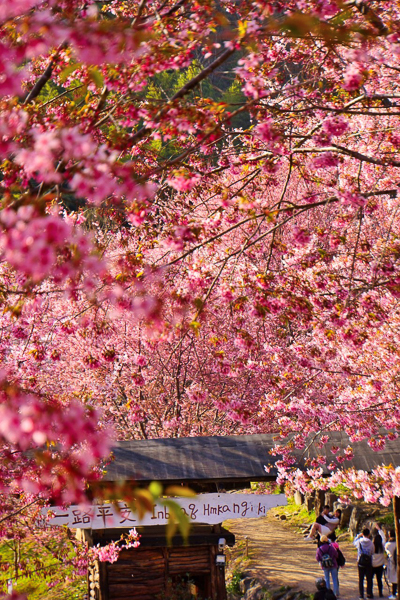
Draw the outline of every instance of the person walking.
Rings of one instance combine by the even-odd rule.
[[[383,597],[383,582],[382,580],[385,561],[385,555],[382,536],[378,531],[373,539],[374,548],[374,552],[372,556],[372,562],[373,574],[372,579],[376,578],[378,589],[380,599]]]
[[[366,578],[367,598],[371,599],[373,598],[372,585],[373,574],[372,559],[375,549],[374,545],[370,537],[370,531],[368,528],[364,528],[361,534],[357,535],[353,543],[356,546],[358,554],[357,561],[358,567],[359,589],[359,596],[360,600],[364,599],[364,580]]]
[[[330,578],[332,578],[333,591],[336,597],[339,598],[338,564],[337,563],[338,552],[333,546],[326,535],[322,535],[320,541],[320,545],[316,553],[316,559],[320,564],[323,570],[327,589],[331,589],[330,582]]]
[[[388,582],[392,587],[392,593],[389,597],[389,600],[395,600],[397,597],[397,559],[396,544],[395,531],[390,529],[389,535],[389,539],[386,543],[384,547],[388,558],[387,569],[387,576]]]

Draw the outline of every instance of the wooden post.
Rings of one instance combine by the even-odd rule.
[[[217,593],[217,569],[215,564],[216,548],[215,546],[209,546],[209,557],[211,588],[211,596],[212,600],[218,600]]]
[[[166,547],[162,549],[162,553],[164,560],[164,586],[165,592],[167,595],[170,586],[169,585],[169,556],[170,552],[168,547]]]
[[[397,562],[397,579],[398,589],[397,594],[400,594],[400,496],[393,496],[393,507],[395,527],[396,537]]]
[[[100,582],[100,600],[109,600],[108,577],[108,563],[106,562],[99,562],[98,564],[99,568]]]
[[[224,567],[216,567],[216,555],[218,554],[216,546],[210,546],[210,558],[211,580],[211,592],[212,590],[211,598],[214,600],[226,600],[227,596],[225,580],[225,571]]]

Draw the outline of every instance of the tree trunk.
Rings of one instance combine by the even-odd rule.
[[[398,595],[400,590],[400,496],[393,496],[393,507],[395,527],[396,537],[397,561],[397,573]]]
[[[14,540],[14,545],[13,549],[14,557],[14,572],[15,580],[18,580],[19,574],[19,570],[18,566],[19,564],[18,551],[18,547],[17,542],[18,541]]]

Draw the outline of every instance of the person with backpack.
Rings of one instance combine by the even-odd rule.
[[[396,544],[395,531],[390,529],[389,535],[389,539],[385,546],[385,551],[387,555],[388,559],[387,568],[387,578],[388,582],[392,587],[392,593],[389,597],[390,600],[395,600],[397,596],[397,555]]]
[[[364,579],[366,579],[367,585],[367,598],[371,599],[373,598],[372,585],[373,574],[372,557],[375,551],[375,547],[370,537],[370,531],[368,528],[364,528],[361,534],[357,535],[353,543],[356,547],[358,552],[357,565],[358,563],[359,591],[359,596],[360,600],[364,599]]]
[[[382,535],[381,535],[378,530],[373,539],[374,548],[374,552],[372,556],[373,580],[375,576],[376,578],[378,589],[380,599],[383,597],[383,582],[382,580],[385,561],[385,553],[384,551]]]
[[[321,577],[322,578],[317,578],[315,584],[316,582],[317,591],[314,595],[313,600],[336,600],[336,597],[332,590],[331,590],[326,587],[326,583],[325,579]]]
[[[327,536],[323,535],[320,540],[320,546],[317,550],[316,555],[316,559],[320,564],[323,570],[327,589],[330,589],[330,579],[332,576],[333,591],[337,599],[339,595],[338,566],[337,562],[338,552],[330,542]]]

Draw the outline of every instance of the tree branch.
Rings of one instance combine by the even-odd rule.
[[[218,58],[185,85],[172,97],[170,102],[165,106],[155,115],[154,120],[158,119],[168,112],[169,109],[172,102],[182,98],[195,88],[202,81],[229,58],[236,51],[235,47],[234,49],[228,49]],[[134,144],[144,138],[148,133],[152,131],[150,127],[143,127],[128,139],[130,143]]]
[[[362,0],[348,0],[344,5],[350,6],[354,6],[374,27],[378,30],[381,35],[388,33],[388,28],[383,22],[379,16],[373,11],[367,3]]]
[[[362,154],[359,152],[334,144],[329,147],[324,147],[306,148],[300,149],[298,148],[293,150],[292,153],[321,153],[330,151],[331,152],[336,152],[340,154],[344,154],[353,158],[369,163],[382,166],[389,166],[400,167],[400,161],[385,161],[380,159],[376,159],[370,156]]]
[[[12,513],[7,515],[4,517],[0,519],[0,523],[1,523],[10,518],[19,514],[25,510],[25,509],[38,502],[39,500],[40,499],[35,499],[35,500],[25,505],[20,509]]]
[[[39,79],[37,80],[32,89],[25,98],[23,102],[23,105],[29,104],[31,102],[38,96],[43,88],[50,79],[56,62],[55,57],[53,57],[50,62],[46,69]]]

